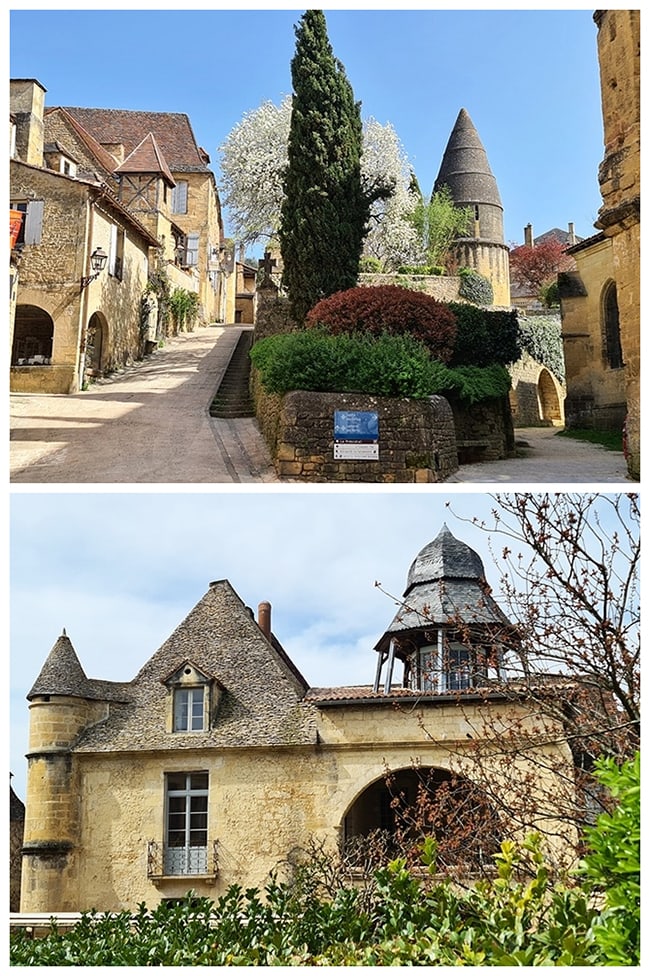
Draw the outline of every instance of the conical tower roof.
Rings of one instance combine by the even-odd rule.
[[[439,172],[434,184],[433,193],[437,192],[444,184],[449,187],[455,204],[460,207],[472,204],[489,204],[502,208],[501,199],[495,178],[491,170],[486,153],[477,131],[467,111],[463,107],[460,111],[446,147]]]
[[[453,536],[445,523],[436,538],[421,550],[409,569],[403,603],[389,627],[376,646],[378,650],[384,649],[393,636],[436,626],[458,626],[459,624],[511,628],[510,622],[490,594],[481,557],[465,543]]]
[[[27,696],[30,700],[36,696],[49,694],[58,695],[66,695],[78,697],[86,697],[88,690],[88,680],[77,656],[71,641],[64,630],[52,648],[43,666],[39,675]]]

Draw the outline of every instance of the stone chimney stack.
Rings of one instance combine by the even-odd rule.
[[[269,641],[271,637],[271,604],[265,600],[258,605],[258,625]]]
[[[528,247],[534,247],[533,230],[532,224],[528,223],[524,229],[524,245]]]
[[[569,221],[568,226],[568,242],[569,246],[573,246],[576,242],[576,237],[574,227],[574,223]]]
[[[10,79],[10,112],[14,117],[16,128],[16,155],[22,162],[39,167],[43,167],[44,127],[44,106],[46,89],[35,79]]]

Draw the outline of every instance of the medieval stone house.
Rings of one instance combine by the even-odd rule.
[[[597,234],[569,249],[577,264],[577,271],[560,275],[560,287],[567,380],[566,420],[569,426],[620,429],[626,421],[628,444],[628,469],[633,478],[640,477],[640,10],[609,10],[595,12],[601,87],[601,97],[605,146],[598,176],[603,203],[596,222]]]
[[[89,377],[109,371],[143,354],[161,338],[155,297],[148,287],[152,274],[164,275],[169,293],[178,288],[197,294],[199,321],[225,320],[227,279],[219,198],[207,155],[197,146],[187,116],[170,113],[149,113],[53,107],[45,109],[45,88],[32,78],[11,80],[12,157],[10,164],[11,209],[25,215],[12,255],[11,390],[63,393],[77,391]],[[104,267],[95,275],[94,256],[103,255]]]
[[[331,845],[346,845],[374,830],[395,831],[395,815],[386,778],[387,768],[400,795],[413,795],[424,775],[431,791],[450,780],[451,757],[471,748],[471,736],[487,735],[491,717],[504,714],[525,725],[532,719],[526,701],[509,695],[503,651],[516,634],[489,592],[480,556],[444,528],[414,559],[408,574],[404,603],[375,646],[374,685],[347,687],[311,688],[272,632],[269,603],[261,602],[256,620],[226,579],[214,582],[185,619],[129,682],[88,679],[66,632],[57,639],[30,692],[30,728],[21,911],[28,912],[115,910],[182,896],[189,891],[215,898],[233,883],[257,887],[288,854],[313,838]],[[507,799],[519,776],[532,774],[539,793],[553,791],[553,780],[536,768],[536,746],[509,766],[507,780],[495,769],[493,787]],[[559,735],[540,747],[553,750],[563,770],[572,760]],[[471,853],[481,854],[481,822],[477,822]]]

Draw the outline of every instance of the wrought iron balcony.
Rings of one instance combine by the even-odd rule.
[[[199,879],[211,885],[219,874],[218,851],[218,841],[214,840],[211,846],[197,847],[172,847],[150,840],[147,844],[147,877],[155,883],[165,880],[184,878],[190,878]]]

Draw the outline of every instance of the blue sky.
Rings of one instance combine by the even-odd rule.
[[[212,580],[228,579],[244,602],[256,611],[260,601],[271,601],[273,631],[312,686],[373,683],[376,663],[375,645],[393,619],[396,606],[374,583],[399,599],[403,594],[408,570],[417,553],[436,536],[445,519],[453,532],[482,554],[489,582],[498,589],[499,575],[481,531],[457,520],[444,503],[451,500],[454,511],[465,517],[487,516],[494,504],[486,493],[446,493],[373,490],[343,492],[325,490],[206,492],[13,492],[10,505],[11,581],[11,767],[17,792],[24,797],[28,714],[26,697],[56,639],[65,627],[88,677],[129,681],[201,598]]]
[[[431,190],[449,136],[461,107],[469,112],[483,142],[503,200],[506,243],[523,242],[523,227],[530,221],[536,234],[574,222],[577,235],[589,237],[601,203],[596,171],[604,153],[595,26],[590,9],[555,10],[423,9],[398,10],[326,9],[329,36],[336,56],[343,62],[364,116],[393,124],[425,193]],[[244,114],[269,99],[278,105],[291,90],[290,65],[295,43],[294,29],[303,9],[152,9],[80,10],[20,9],[10,13],[11,76],[36,77],[47,90],[46,103],[188,113],[198,142],[208,151],[218,178],[218,146]]]

